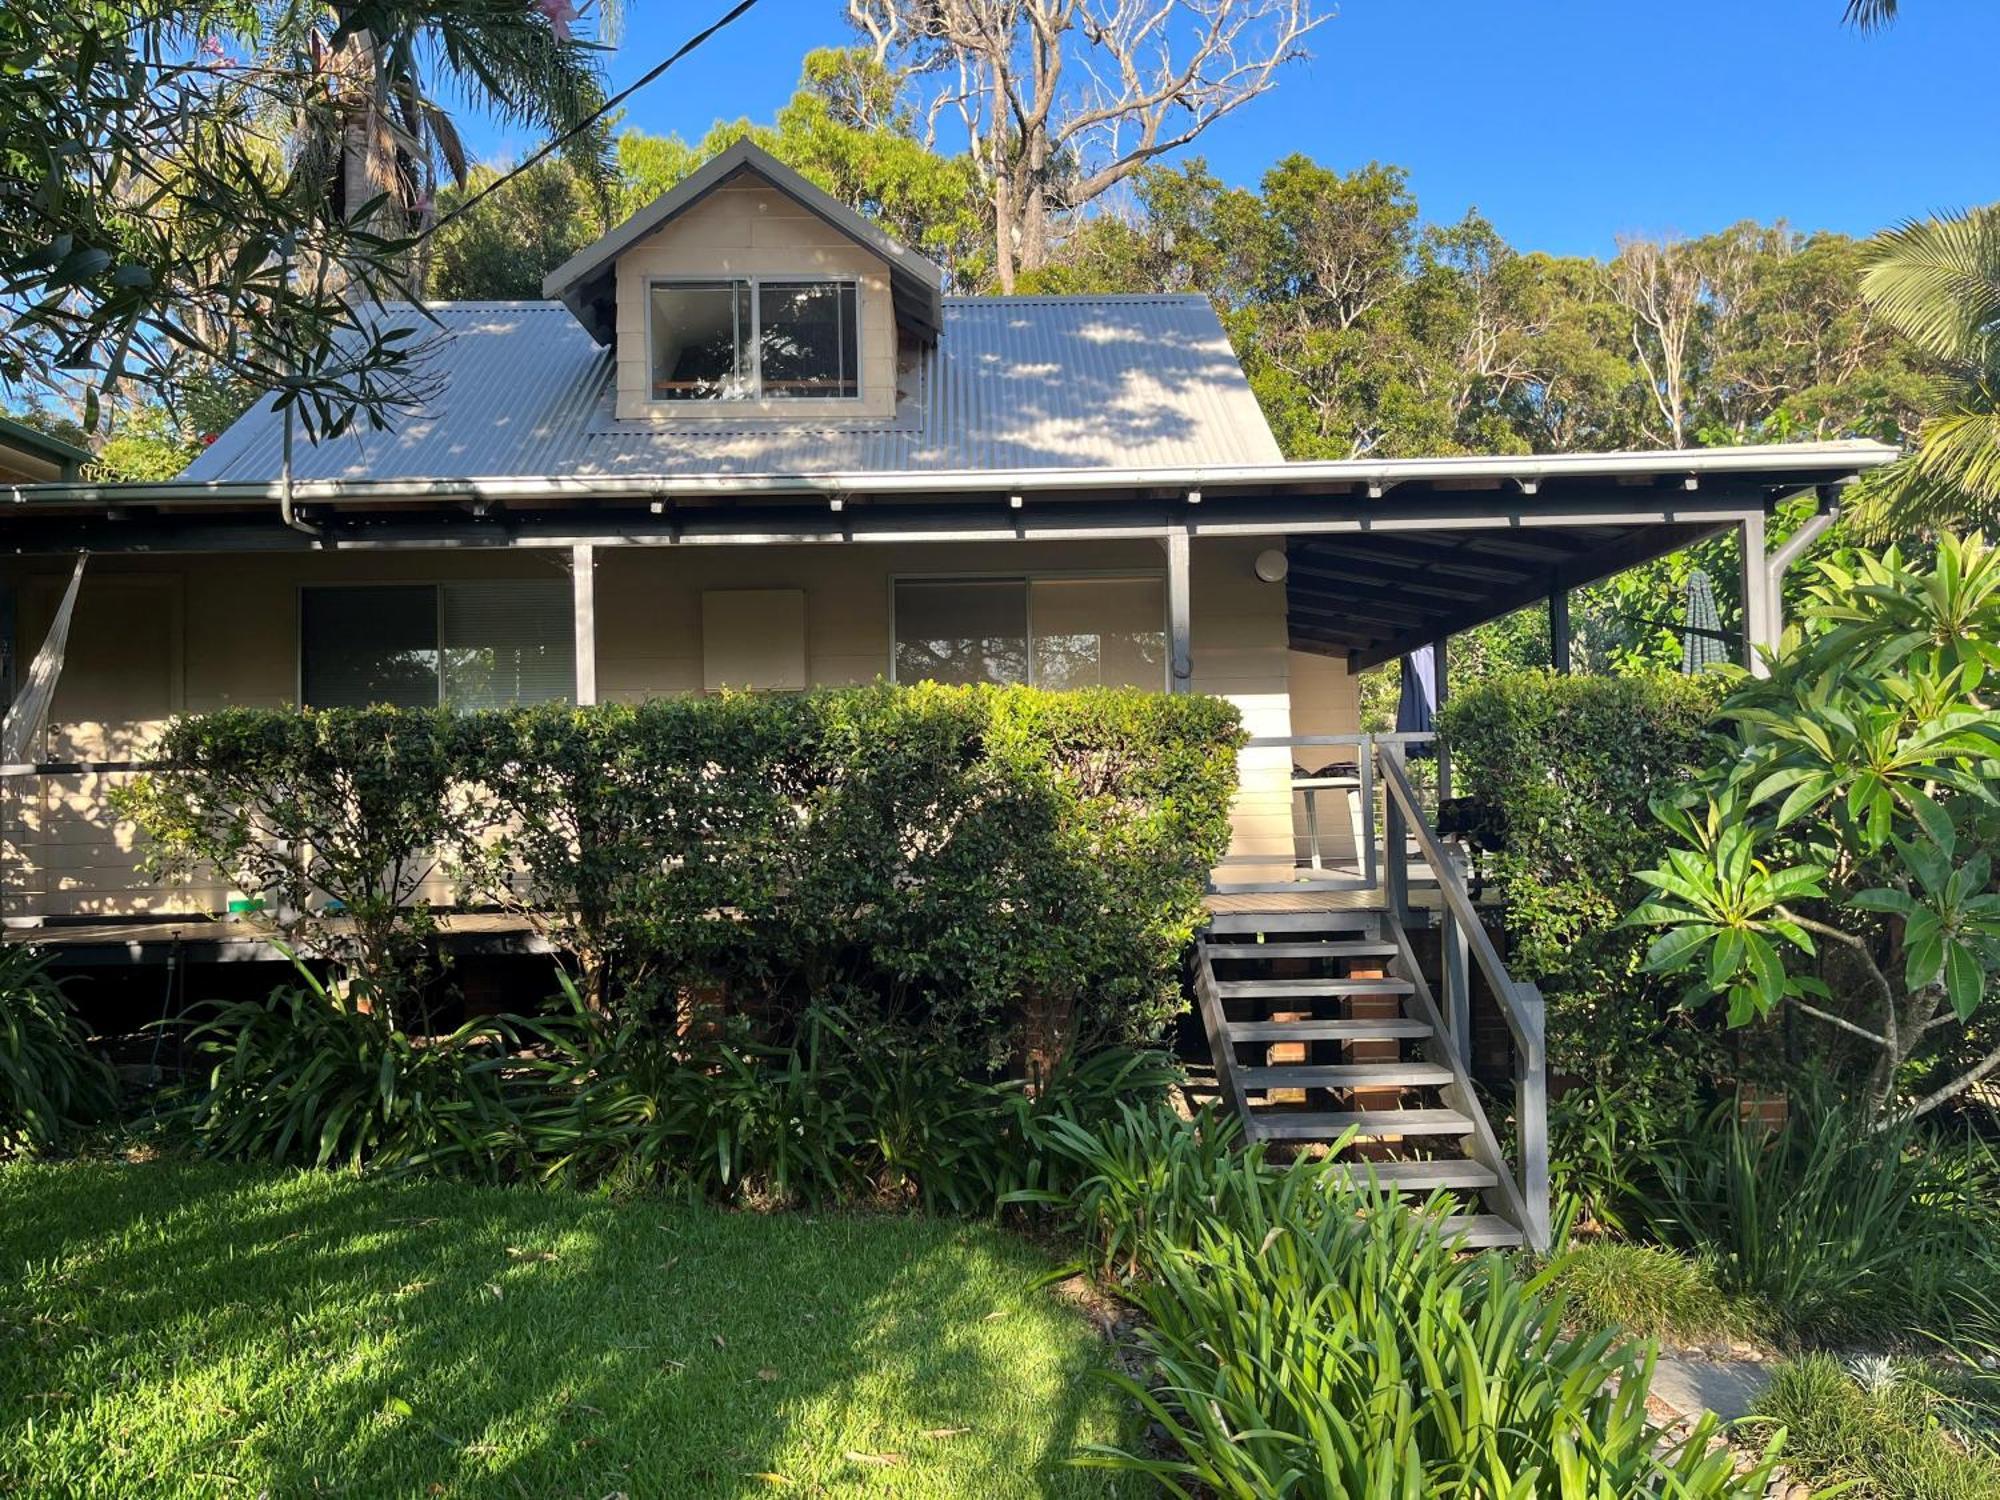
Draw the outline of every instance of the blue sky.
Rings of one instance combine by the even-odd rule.
[[[1979,79],[2000,55],[2000,5],[1993,0],[1907,0],[1897,26],[1866,38],[1839,24],[1843,0],[1346,0],[1313,40],[1314,59],[1290,70],[1277,90],[1204,136],[1198,148],[1224,180],[1250,185],[1275,158],[1295,150],[1345,170],[1373,159],[1405,165],[1428,220],[1451,221],[1476,204],[1517,248],[1607,254],[1619,233],[1702,234],[1747,217],[1864,234],[1897,219],[2000,198],[2000,117]],[[628,118],[646,130],[697,136],[716,118],[768,119],[794,87],[797,59],[808,47],[845,41],[841,0],[764,0],[637,97]],[[726,0],[686,0],[670,6],[627,0],[624,38],[610,68],[621,87],[726,8]],[[515,156],[533,142],[474,131],[475,150]]]

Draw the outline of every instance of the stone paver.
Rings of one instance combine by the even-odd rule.
[[[1746,1415],[1771,1378],[1768,1363],[1737,1360],[1714,1360],[1662,1354],[1657,1363],[1649,1394],[1684,1416],[1694,1416],[1707,1409],[1726,1421],[1735,1421]]]

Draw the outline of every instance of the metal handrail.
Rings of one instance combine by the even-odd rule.
[[[1400,925],[1407,913],[1408,839],[1413,839],[1434,873],[1444,908],[1443,940],[1444,1020],[1454,1073],[1462,1073],[1469,1060],[1470,1016],[1467,958],[1477,963],[1498,1003],[1513,1040],[1519,1178],[1514,1185],[1527,1239],[1536,1249],[1547,1247],[1551,1236],[1545,1021],[1545,1001],[1536,985],[1515,979],[1508,971],[1440,837],[1424,816],[1401,762],[1400,746],[1382,752],[1380,770],[1388,795],[1385,844],[1391,902]]]
[[[1381,771],[1386,788],[1399,806],[1409,834],[1432,869],[1446,909],[1463,929],[1470,952],[1500,1003],[1517,1048],[1539,1048],[1543,1042],[1539,1018],[1523,991],[1533,991],[1535,987],[1511,977],[1442,841],[1421,811],[1414,789],[1396,756],[1383,756]],[[1391,849],[1390,859],[1397,860],[1397,852]]]

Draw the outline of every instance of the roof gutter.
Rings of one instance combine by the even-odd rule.
[[[1402,483],[1590,479],[1635,481],[1714,478],[1767,475],[1772,485],[1832,484],[1894,461],[1899,451],[1885,444],[1860,442],[1660,452],[1286,463],[1188,467],[856,472],[816,474],[714,474],[663,476],[496,476],[483,478],[274,481],[176,481],[135,484],[41,484],[10,487],[16,504],[90,504],[209,505],[232,502],[387,500],[667,499],[736,496],[800,496],[833,498],[964,493],[1066,493],[1140,489],[1197,490],[1215,496],[1236,488],[1265,493],[1305,486],[1366,487],[1374,499]]]

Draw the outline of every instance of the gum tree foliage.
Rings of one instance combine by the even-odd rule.
[[[898,101],[895,79],[864,50],[818,48],[805,56],[797,91],[768,126],[745,120],[718,122],[695,143],[627,129],[617,141],[623,215],[636,211],[739,139],[749,139],[846,204],[942,265],[960,290],[978,286],[991,272],[990,229],[980,210],[978,178],[969,157],[936,152],[921,139],[909,110]]]
[[[2000,832],[2000,713],[1992,709],[1990,674],[2000,666],[2000,556],[1976,535],[1962,542],[1944,537],[1930,565],[1889,552],[1821,566],[1802,625],[1789,630],[1767,680],[1745,680],[1723,707],[1724,733],[1709,769],[1689,796],[1656,805],[1674,847],[1643,879],[1656,893],[1630,915],[1634,924],[1666,929],[1647,953],[1648,971],[1687,976],[1689,1000],[1721,997],[1738,1027],[1788,1008],[1821,1027],[1832,1042],[1856,1049],[1868,1065],[1863,1104],[1873,1118],[1928,1115],[2000,1068],[1993,1004],[2000,963],[2000,895],[1993,864]]]
[[[1306,57],[1305,39],[1326,18],[1304,0],[860,0],[848,0],[847,14],[868,42],[874,64],[892,77],[920,120],[926,145],[945,128],[957,134],[977,172],[997,283],[1004,293],[1015,292],[1018,275],[1039,270],[1054,256],[1063,217],[1088,207],[1272,88],[1282,67]]]
[[[448,187],[437,198],[442,223],[425,244],[425,295],[438,300],[541,299],[544,275],[603,234],[612,224],[610,200],[587,172],[565,157],[553,157],[533,165],[471,207],[463,216],[451,217],[454,209],[498,182],[501,170],[487,165],[471,168],[464,188]]]
[[[151,4],[102,8],[24,0],[0,11],[0,145],[10,183],[0,202],[0,374],[9,384],[81,387],[84,427],[95,427],[102,392],[129,382],[163,392],[192,364],[222,368],[276,391],[312,430],[335,430],[359,417],[378,420],[404,396],[410,336],[372,332],[363,308],[393,287],[399,240],[345,223],[319,182],[287,165],[263,124],[273,104],[265,86],[206,44],[209,13]]]

